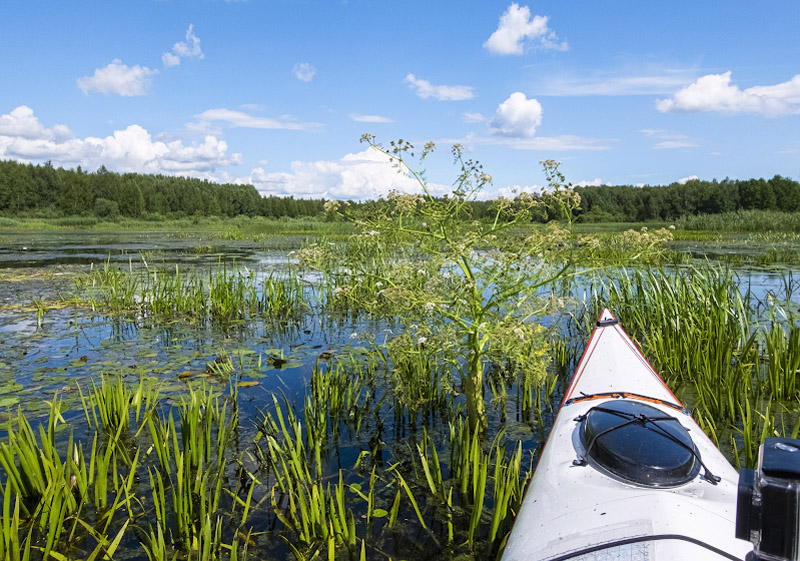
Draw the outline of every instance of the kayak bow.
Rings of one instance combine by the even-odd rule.
[[[502,558],[506,561],[548,561],[617,559],[632,560],[743,560],[753,545],[735,537],[738,473],[700,429],[608,310],[603,311],[569,386],[528,489]]]

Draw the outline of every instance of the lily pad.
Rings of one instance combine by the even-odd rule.
[[[18,396],[8,396],[0,398],[0,408],[9,407],[13,406],[19,403],[20,399]]]
[[[8,384],[0,385],[0,395],[2,395],[17,392],[22,390],[23,386],[19,384],[12,383]]]

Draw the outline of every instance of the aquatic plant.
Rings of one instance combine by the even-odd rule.
[[[767,379],[772,398],[780,400],[792,398],[800,393],[800,386],[797,379],[800,374],[800,329],[793,316],[775,304],[770,309],[770,322],[769,327],[765,332],[765,343],[768,360],[767,365]]]
[[[589,316],[597,317],[601,308],[607,306],[621,319],[632,338],[640,343],[645,354],[668,384],[691,383],[698,397],[698,405],[715,418],[733,420],[739,415],[738,405],[750,389],[757,362],[757,333],[750,328],[750,311],[732,275],[723,269],[690,267],[671,272],[659,267],[644,269],[632,269],[610,274],[604,279],[596,278],[589,292],[591,299]]]
[[[176,265],[174,271],[165,269],[153,269],[144,261],[145,271],[134,270],[132,264],[127,272],[113,267],[108,260],[103,268],[93,269],[87,279],[78,282],[78,288],[85,294],[84,300],[92,303],[93,307],[101,306],[113,312],[132,312],[146,317],[167,318],[175,316],[184,316],[195,320],[225,323],[257,316],[274,319],[287,319],[295,317],[307,307],[305,287],[297,275],[291,272],[280,276],[273,274],[262,278],[253,271],[229,267],[223,264],[204,275],[196,271],[184,272]]]
[[[548,304],[537,291],[566,273],[570,266],[571,233],[554,223],[521,236],[508,235],[513,228],[530,220],[532,214],[543,210],[568,220],[579,201],[559,170],[559,162],[548,160],[542,163],[551,191],[539,199],[523,192],[513,201],[501,197],[496,201],[492,220],[485,222],[464,220],[471,214],[471,202],[492,180],[479,163],[463,157],[461,146],[454,146],[452,153],[459,171],[452,194],[436,199],[421,173],[409,167],[406,160],[414,153],[411,143],[394,140],[386,149],[371,135],[364,135],[361,140],[388,157],[398,170],[418,182],[421,194],[389,193],[388,203],[361,213],[350,212],[345,206],[339,209],[342,216],[362,228],[356,243],[370,250],[348,255],[337,269],[355,272],[357,286],[337,286],[365,310],[399,317],[404,324],[423,323],[430,334],[448,331],[463,360],[451,364],[459,374],[471,426],[487,426],[483,396],[484,373],[489,363],[511,357],[521,367],[543,374],[546,340],[532,320],[550,309]],[[335,252],[315,259],[326,264],[326,271],[335,273]],[[435,147],[431,142],[423,148],[420,160],[424,160]],[[522,356],[524,351],[533,351],[534,356]]]

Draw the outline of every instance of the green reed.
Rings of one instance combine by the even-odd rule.
[[[749,301],[741,295],[735,278],[723,269],[692,267],[671,272],[658,268],[626,270],[595,283],[591,291],[591,315],[596,315],[602,307],[608,307],[620,318],[633,339],[641,344],[644,352],[668,384],[686,383],[695,387],[700,405],[713,416],[724,419],[734,419],[739,415],[738,404],[750,389],[757,364],[757,334],[751,327],[750,319],[752,315]]]
[[[314,368],[304,405],[304,419],[309,443],[323,444],[330,434],[333,438],[338,434],[340,422],[345,421],[358,435],[365,413],[370,406],[371,394],[367,386],[370,372],[365,368],[346,368],[339,362],[322,366],[318,360]]]
[[[800,385],[798,385],[797,378],[800,373],[800,328],[797,324],[793,315],[787,313],[776,305],[770,308],[770,323],[769,328],[765,330],[765,345],[768,358],[767,369],[767,376],[770,393],[774,399],[788,399],[800,394]],[[783,316],[783,320],[779,320],[779,316]]]
[[[150,559],[174,559],[176,546],[182,558],[219,559],[224,555],[233,560],[248,556],[246,542],[243,549],[237,533],[231,542],[223,543],[223,530],[229,527],[226,515],[224,525],[221,500],[229,439],[238,425],[234,414],[230,415],[227,401],[208,389],[192,390],[177,405],[179,423],[175,423],[171,410],[165,416],[159,413],[158,386],[143,378],[132,389],[123,384],[121,377],[104,376],[82,398],[86,440],[74,440],[73,429],[84,435],[83,429],[65,421],[62,403],[57,396],[51,401],[48,418],[35,430],[21,410],[9,425],[7,441],[0,443],[0,463],[6,476],[0,525],[0,559],[29,559],[33,552],[41,552],[43,558],[66,559],[69,550],[91,544],[86,559],[111,559],[126,540],[126,532],[134,519],[144,552]],[[240,502],[246,512],[240,519],[243,533],[253,492]],[[236,383],[232,383],[229,398],[236,398]],[[130,426],[133,419],[139,429],[134,434]],[[141,489],[149,481],[149,497]],[[155,449],[155,465],[148,459]],[[66,439],[55,434],[67,430]],[[83,444],[92,442],[88,452]]]
[[[479,430],[470,431],[466,422],[460,419],[456,424],[450,423],[448,463],[443,465],[434,443],[425,429],[420,442],[416,447],[424,482],[434,499],[441,504],[446,504],[445,521],[449,543],[453,541],[458,528],[465,532],[467,545],[474,547],[478,536],[484,537],[488,546],[496,548],[510,531],[513,520],[521,505],[524,489],[531,472],[530,467],[524,472],[522,462],[522,442],[517,442],[514,450],[509,457],[502,442],[503,432],[496,435],[494,441],[486,449]],[[413,503],[418,516],[422,516],[405,481],[401,477],[401,482]],[[463,527],[453,514],[459,510],[464,512]],[[454,502],[453,491],[458,499]]]
[[[427,343],[426,339],[406,332],[392,339],[384,349],[376,348],[374,351],[386,367],[391,388],[391,397],[395,404],[395,410],[401,423],[405,414],[413,425],[419,415],[425,416],[437,411],[445,412],[449,410],[453,393],[451,378],[452,366],[452,357],[448,357],[433,345]]]
[[[780,434],[798,434],[793,427],[800,427],[797,404],[793,402],[800,394],[796,379],[800,368],[800,333],[795,314],[788,311],[797,306],[791,301],[794,287],[791,277],[784,277],[785,296],[780,300],[770,293],[762,300],[755,299],[751,293],[740,289],[738,279],[724,268],[704,265],[668,271],[658,267],[612,272],[602,279],[595,279],[588,292],[592,295],[585,315],[579,314],[575,317],[596,317],[602,307],[610,307],[657,370],[676,393],[688,402],[700,426],[717,444],[730,445],[734,461],[742,466],[752,466],[763,438]]]
[[[86,300],[115,312],[132,312],[147,317],[162,317],[183,316],[195,320],[227,322],[257,317],[280,319],[292,318],[308,308],[305,286],[294,271],[280,276],[273,274],[262,278],[253,271],[223,264],[209,270],[206,274],[196,271],[183,271],[176,265],[174,269],[151,269],[144,261],[144,270],[140,271],[129,266],[128,270],[122,270],[107,262],[104,267],[92,270],[87,278],[77,283]]]
[[[687,216],[676,220],[675,224],[679,229],[736,232],[754,232],[761,233],[775,230],[785,232],[800,232],[800,213],[789,213],[776,211],[756,210],[741,210],[739,211],[705,215]]]

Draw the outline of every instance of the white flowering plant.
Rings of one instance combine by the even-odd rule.
[[[359,213],[346,206],[331,205],[331,210],[360,227],[354,248],[339,255],[347,260],[331,270],[349,271],[350,287],[339,292],[354,305],[373,313],[395,317],[407,325],[421,325],[415,339],[406,334],[394,347],[429,353],[439,346],[438,360],[458,371],[471,428],[486,426],[486,413],[483,395],[484,373],[491,364],[511,364],[530,375],[544,377],[548,346],[544,328],[536,320],[549,311],[553,300],[545,293],[553,281],[571,273],[573,238],[570,219],[580,200],[552,160],[540,161],[550,186],[546,198],[521,194],[514,199],[496,198],[491,220],[473,221],[471,204],[493,181],[477,161],[465,158],[461,145],[452,147],[453,160],[459,171],[451,193],[441,197],[434,196],[422,172],[414,170],[406,161],[414,156],[414,147],[403,139],[384,147],[371,135],[364,135],[361,140],[386,155],[399,172],[417,181],[419,193],[390,192],[384,202]],[[563,219],[540,228],[531,225],[531,215],[543,212]],[[427,143],[419,156],[422,163],[435,148],[434,143]]]

